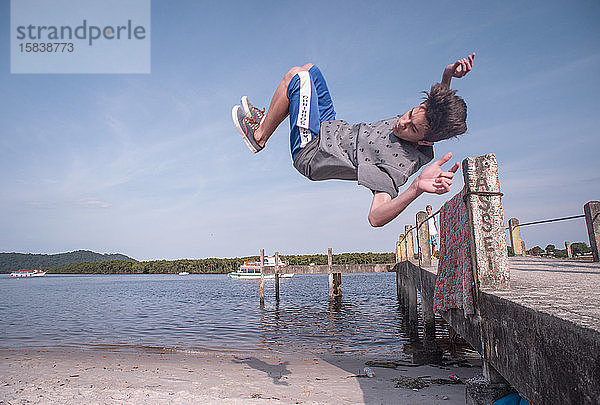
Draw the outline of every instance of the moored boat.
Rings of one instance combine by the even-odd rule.
[[[40,277],[45,276],[46,272],[41,269],[30,270],[28,269],[23,269],[25,270],[20,270],[11,272],[10,275],[12,277]]]
[[[238,271],[228,273],[230,278],[245,279],[260,279],[260,261],[246,261],[239,267]],[[275,257],[271,256],[265,258],[265,266],[275,266]],[[280,274],[280,278],[288,278],[293,277],[294,273],[288,274]],[[273,274],[265,274],[264,278],[268,279],[272,279],[276,276]],[[283,267],[288,265],[287,263],[280,260],[279,265]]]

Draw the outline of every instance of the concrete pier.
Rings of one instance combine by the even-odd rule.
[[[511,289],[481,291],[478,297],[480,316],[465,317],[461,310],[449,310],[440,315],[466,340],[482,354],[484,342],[490,349],[486,360],[513,387],[533,404],[600,404],[600,304],[600,263],[549,259],[513,257],[509,259],[511,278]],[[401,282],[407,282],[421,280],[421,296],[425,298],[434,287],[437,269],[432,267],[421,267],[414,261],[397,264]],[[485,337],[480,333],[485,329]]]

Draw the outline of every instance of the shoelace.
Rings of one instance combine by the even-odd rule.
[[[259,126],[259,122],[258,124],[253,118],[247,116],[243,118],[243,122],[246,122],[248,126],[250,126],[254,132],[256,132]]]
[[[262,110],[254,106],[252,106],[253,117],[255,115],[257,115],[259,117],[259,121],[264,116],[265,112],[265,108],[262,109]]]

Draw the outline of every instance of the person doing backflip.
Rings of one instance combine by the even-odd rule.
[[[444,69],[441,82],[433,85],[425,95],[424,101],[404,114],[372,123],[350,124],[342,120],[337,120],[332,99],[321,71],[313,63],[291,68],[284,76],[274,94],[267,112],[252,105],[247,96],[241,97],[241,105],[233,106],[232,117],[235,125],[250,150],[254,153],[261,151],[269,138],[286,117],[290,116],[290,146],[294,166],[301,174],[314,181],[330,179],[351,180],[370,189],[374,194],[368,217],[369,223],[375,227],[383,226],[395,218],[413,201],[424,192],[442,194],[448,192],[454,175],[459,166],[457,162],[447,171],[442,170],[442,165],[451,159],[452,153],[447,154],[423,169],[406,190],[398,195],[398,189],[418,170],[433,159],[433,143],[463,134],[467,129],[466,123],[467,111],[466,103],[450,87],[451,79],[464,77],[473,68],[474,53],[451,64]]]

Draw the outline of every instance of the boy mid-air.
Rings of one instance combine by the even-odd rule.
[[[374,194],[368,218],[370,224],[375,227],[383,226],[395,218],[423,192],[442,194],[448,192],[454,175],[459,166],[457,162],[446,172],[440,167],[452,158],[451,152],[426,167],[401,194],[397,190],[422,166],[433,159],[433,143],[465,133],[467,110],[465,102],[450,89],[451,79],[463,77],[472,69],[474,53],[447,66],[444,70],[441,82],[433,85],[422,103],[402,115],[369,124],[364,123],[352,124],[336,119],[333,103],[324,78],[317,66],[311,63],[290,69],[277,88],[266,113],[252,105],[245,95],[241,100],[241,106],[237,105],[232,110],[233,122],[251,151],[257,153],[265,147],[266,142],[283,120],[290,115],[290,146],[294,166],[302,174],[311,180],[339,179],[356,181],[371,190]]]

